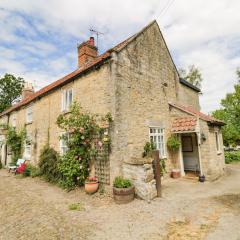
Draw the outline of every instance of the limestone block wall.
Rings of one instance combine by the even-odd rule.
[[[207,122],[201,121],[200,120],[201,133],[204,133],[206,140],[201,142],[201,155],[203,172],[206,177],[206,179],[212,181],[220,177],[224,174],[225,163],[222,136],[221,131],[219,127],[212,127],[208,126]],[[216,142],[215,137],[215,131],[219,132],[220,139],[219,139],[221,151],[217,152]]]
[[[141,199],[148,200],[152,199],[157,196],[156,184],[156,180],[154,178],[153,169],[152,164],[148,163],[147,163],[140,165],[136,165],[125,163],[123,165],[123,169],[124,177],[132,180],[133,184],[134,184],[137,196],[141,198]]]
[[[178,102],[184,105],[188,106],[192,106],[195,110],[200,111],[199,94],[199,93],[182,84],[181,83],[179,88],[178,95]]]

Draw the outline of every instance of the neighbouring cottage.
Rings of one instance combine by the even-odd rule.
[[[83,43],[78,46],[78,68],[73,72],[36,92],[29,85],[24,89],[21,101],[0,114],[0,122],[9,124],[19,129],[25,126],[28,135],[31,140],[31,145],[26,144],[24,157],[32,162],[37,163],[40,152],[44,145],[49,141],[50,146],[62,153],[66,150],[66,145],[58,139],[62,133],[56,124],[56,119],[61,112],[67,111],[73,100],[79,102],[84,110],[104,115],[110,111],[113,118],[113,123],[111,129],[111,152],[107,163],[99,164],[96,173],[106,184],[112,184],[114,177],[118,175],[122,175],[132,180],[136,186],[137,194],[144,199],[149,199],[156,196],[156,187],[151,164],[142,157],[143,149],[146,142],[152,140],[160,151],[160,157],[166,159],[168,173],[173,168],[180,168],[182,177],[188,171],[195,171],[205,175],[207,180],[215,180],[224,173],[224,157],[221,127],[224,123],[200,112],[199,99],[200,89],[180,78],[160,30],[157,22],[153,21],[141,31],[99,56],[93,38]],[[10,153],[4,141],[5,137],[3,129],[0,134],[1,147],[0,152],[1,162],[5,165],[10,162]],[[174,155],[169,151],[166,145],[167,140],[174,133],[181,141],[181,147]]]

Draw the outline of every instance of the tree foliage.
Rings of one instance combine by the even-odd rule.
[[[223,133],[224,142],[226,145],[230,145],[230,144],[234,145],[238,142],[240,141],[240,85],[239,83],[234,86],[234,92],[232,93],[227,94],[225,98],[221,100],[221,102],[222,108],[217,110],[213,112],[213,116],[219,119],[224,121],[226,124],[222,129]]]
[[[4,77],[0,78],[0,112],[4,111],[6,109],[11,106],[12,102],[18,98],[19,97],[20,97],[24,84],[24,79],[19,77],[15,77],[14,75],[10,74],[5,74]]]
[[[201,85],[203,80],[202,75],[199,69],[194,65],[190,65],[188,68],[188,71],[184,69],[182,69],[182,68],[178,70],[179,72],[180,77],[181,77],[189,82],[195,86],[199,88],[201,88]]]
[[[239,84],[240,82],[240,69],[239,67],[236,71],[237,76]]]

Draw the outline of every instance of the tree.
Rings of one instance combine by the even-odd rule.
[[[203,80],[202,75],[199,69],[193,65],[190,65],[188,68],[188,72],[184,69],[182,69],[182,68],[178,70],[179,72],[180,77],[184,78],[186,80],[195,86],[199,88],[201,88],[201,84]]]
[[[240,85],[239,83],[234,86],[234,92],[232,93],[227,94],[225,98],[221,100],[221,102],[222,108],[218,110],[214,111],[212,115],[217,118],[224,121],[227,124],[222,128],[224,143],[227,145],[234,145],[238,142],[240,141]]]
[[[24,79],[19,77],[15,77],[14,75],[10,74],[5,74],[4,77],[0,78],[0,112],[2,112],[9,107],[10,107],[13,101],[20,97],[22,90],[24,86]]]
[[[238,79],[239,84],[240,82],[240,68],[237,68],[236,72]]]

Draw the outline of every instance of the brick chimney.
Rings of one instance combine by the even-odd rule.
[[[97,57],[98,52],[94,42],[94,37],[89,37],[91,38],[87,41],[82,43],[83,44],[78,45],[78,67],[81,67],[88,63]]]
[[[22,100],[30,96],[34,93],[34,89],[31,83],[26,82],[24,85],[23,89],[22,90]]]

